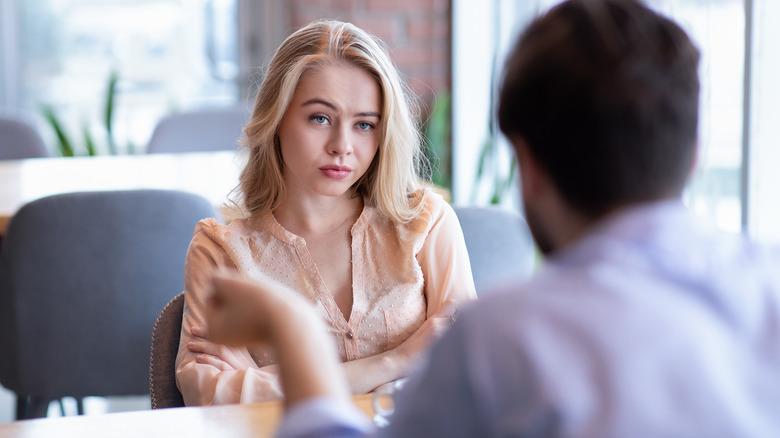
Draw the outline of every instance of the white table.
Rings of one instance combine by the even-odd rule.
[[[206,407],[176,408],[108,414],[64,417],[17,421],[0,425],[0,438],[42,438],[59,437],[100,438],[112,437],[119,438],[168,438],[172,437],[205,438],[260,438],[271,437],[277,428],[282,412],[281,402],[262,403]],[[354,403],[370,418],[373,414],[370,394],[353,396]]]

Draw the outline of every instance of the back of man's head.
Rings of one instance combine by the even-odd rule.
[[[501,91],[498,115],[501,129],[510,138],[522,138],[539,165],[548,173],[567,202],[583,213],[596,217],[624,204],[678,196],[684,187],[695,156],[698,115],[699,82],[697,73],[699,52],[679,26],[634,0],[569,0],[555,7],[532,23],[521,37],[507,63]]]

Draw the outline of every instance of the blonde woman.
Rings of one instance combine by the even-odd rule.
[[[241,206],[246,216],[224,225],[213,219],[201,221],[196,227],[186,260],[184,316],[176,372],[177,382],[187,406],[275,400],[283,396],[273,356],[262,347],[232,348],[210,342],[204,315],[214,270],[229,269],[260,282],[272,282],[312,303],[332,336],[353,393],[365,393],[407,375],[420,361],[426,347],[449,326],[454,302],[476,298],[465,242],[455,214],[442,197],[427,189],[418,172],[424,163],[412,100],[383,43],[350,23],[319,20],[295,32],[279,48],[270,63],[258,94],[252,118],[245,130],[250,157],[240,179]]]

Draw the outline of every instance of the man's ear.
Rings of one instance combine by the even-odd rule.
[[[545,179],[545,175],[538,163],[531,153],[525,140],[519,137],[510,139],[514,147],[519,167],[521,190],[522,197],[524,201],[531,201],[538,198],[544,189]]]

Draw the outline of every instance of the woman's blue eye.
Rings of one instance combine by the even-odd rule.
[[[318,124],[324,124],[328,122],[328,121],[327,117],[323,116],[313,116],[312,115],[311,120]]]
[[[374,127],[371,123],[365,122],[361,122],[357,124],[358,129],[363,130],[369,130],[374,128]]]

